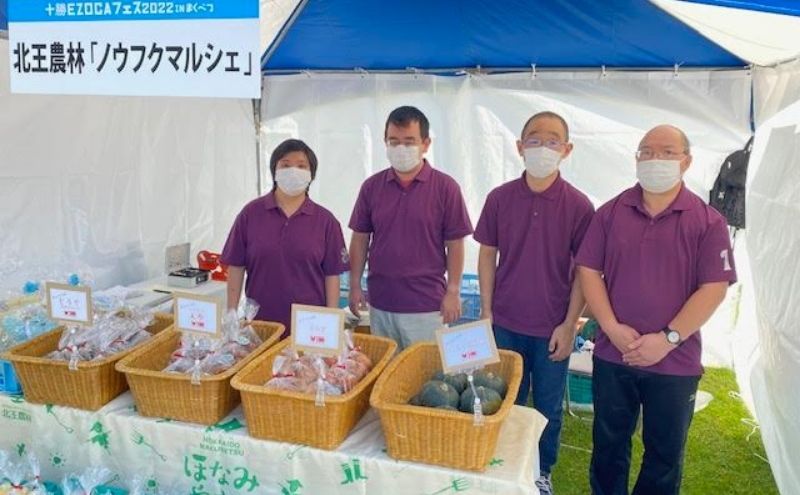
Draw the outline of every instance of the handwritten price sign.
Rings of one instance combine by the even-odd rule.
[[[93,313],[91,291],[88,287],[80,287],[49,282],[46,285],[48,310],[50,318],[63,324],[73,324],[78,323],[87,325],[91,325],[93,321]]]
[[[454,327],[437,330],[437,343],[439,347],[444,373],[456,373],[472,369],[476,369],[500,361],[491,325],[490,320],[483,320]]]
[[[195,334],[211,338],[221,338],[222,326],[222,302],[217,298],[200,296],[183,293],[174,293],[174,319],[176,328],[182,332]]]
[[[328,356],[336,356],[340,354],[344,346],[344,330],[345,312],[339,309],[292,304],[292,329],[291,333],[292,345],[295,350],[300,350],[306,353]]]

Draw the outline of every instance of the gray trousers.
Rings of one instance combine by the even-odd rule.
[[[373,335],[391,338],[398,343],[398,350],[402,350],[416,342],[423,341],[435,341],[435,331],[443,327],[443,321],[440,312],[420,313],[392,313],[370,307],[370,330]]]

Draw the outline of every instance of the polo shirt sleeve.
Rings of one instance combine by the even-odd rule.
[[[498,246],[497,220],[498,212],[498,203],[495,195],[490,194],[487,198],[473,236],[476,241],[483,245],[494,247]]]
[[[331,218],[327,225],[325,241],[326,242],[324,258],[322,264],[322,269],[325,276],[337,276],[349,269],[349,261],[340,224],[335,218]]]
[[[733,285],[737,280],[736,269],[727,225],[723,217],[715,211],[711,211],[708,227],[701,238],[698,253],[697,263],[698,283],[703,284],[726,281]]]
[[[592,218],[586,231],[579,248],[575,261],[576,265],[584,266],[591,269],[602,272],[604,268],[606,249],[606,223],[604,219],[607,210],[600,209]]]
[[[454,180],[450,180],[446,188],[445,195],[444,230],[444,240],[451,241],[461,239],[473,233],[473,230],[467,209],[459,186]]]
[[[595,213],[593,205],[588,201],[581,204],[579,212],[576,216],[572,232],[571,243],[571,253],[573,257],[577,255],[580,247],[585,237]]]
[[[365,181],[362,185],[349,222],[349,228],[355,232],[367,234],[372,233],[374,229],[371,219],[371,213],[368,199],[370,186],[369,181]]]
[[[242,210],[237,216],[230,231],[220,259],[222,263],[231,266],[242,267],[246,265],[247,253],[247,237],[246,230],[247,220],[245,210]]]

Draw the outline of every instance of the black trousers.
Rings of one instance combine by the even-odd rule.
[[[633,495],[679,495],[686,440],[694,409],[695,397],[700,377],[662,375],[644,371],[630,366],[615,364],[595,358],[592,387],[595,417],[593,427],[593,450],[590,468],[590,483],[593,495],[627,495],[631,456],[631,440],[642,408],[644,454],[641,470],[633,491]]]

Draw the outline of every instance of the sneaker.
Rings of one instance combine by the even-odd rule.
[[[535,485],[539,491],[540,495],[553,495],[554,493],[550,474],[543,474],[536,480]]]

